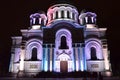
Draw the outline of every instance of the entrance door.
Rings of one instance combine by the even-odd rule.
[[[63,73],[68,72],[68,62],[66,61],[60,61],[60,72],[65,72]]]

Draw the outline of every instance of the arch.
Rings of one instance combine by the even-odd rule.
[[[97,60],[96,51],[95,47],[91,47],[90,50],[91,60]]]
[[[88,21],[87,21],[90,25],[92,22],[91,16],[88,16]]]
[[[45,22],[43,18],[41,18],[41,26],[44,26],[45,25],[44,21]]]
[[[33,19],[31,17],[30,22],[30,26],[34,25],[33,24]]]
[[[58,11],[56,11],[56,14],[55,19],[58,19]]]
[[[64,12],[64,10],[61,10],[61,18],[64,18],[65,17]]]
[[[70,59],[72,58],[68,55],[64,53],[63,53],[57,57],[57,60],[64,61],[72,60]]]
[[[71,22],[68,21],[63,21],[61,20],[61,21],[58,21],[54,23],[47,26],[47,27],[55,28],[58,27],[57,29],[60,27],[61,28],[61,27],[63,28],[68,28],[70,31],[72,29],[75,27],[75,28],[80,28],[80,27],[83,28],[84,26],[81,26],[76,24],[72,24]],[[65,26],[65,27],[62,27],[62,26]],[[61,24],[62,23],[62,24]],[[65,25],[66,25],[66,26]],[[70,28],[70,29],[69,29]]]
[[[66,37],[70,36],[69,39],[71,36],[71,34],[69,30],[65,29],[61,29],[56,32],[56,37],[59,37],[59,39],[61,35],[64,34],[65,34]]]
[[[32,51],[31,55],[32,53],[31,60],[33,61],[37,61],[38,60],[37,57],[37,48],[35,46],[32,50]]]
[[[63,49],[70,49],[72,46],[72,41],[71,36],[72,38],[70,31],[66,29],[61,29],[57,31],[56,34],[55,45],[56,43],[56,48]],[[63,46],[64,46],[64,47],[63,48]]]
[[[92,57],[94,56],[90,54],[92,53],[90,52],[95,52],[93,53],[92,54],[96,54],[96,58],[95,58],[95,55],[93,61],[94,59],[98,58],[96,59],[103,59],[103,54],[101,42],[97,39],[92,38],[85,41],[85,52],[86,58],[87,60],[91,60],[91,56]]]
[[[59,64],[59,68],[57,65],[56,68],[57,66],[60,70],[60,72],[68,72],[69,70],[69,68],[71,68],[69,61],[71,60],[71,57],[65,53],[64,52],[60,54],[57,58],[57,59],[60,63]]]
[[[72,19],[75,20],[75,16],[73,12],[72,15]]]
[[[25,50],[25,60],[31,60],[32,56],[33,49],[36,48],[37,50],[37,58],[38,60],[42,60],[42,45],[40,40],[36,39],[32,39],[30,40],[26,43]]]
[[[67,11],[67,18],[70,18],[70,13],[71,12]]]
[[[66,38],[67,37],[63,36],[61,38],[60,45],[59,49],[68,49]]]
[[[39,23],[39,18],[36,18],[35,23],[35,25],[38,25]]]

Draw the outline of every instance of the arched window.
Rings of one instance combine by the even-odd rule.
[[[30,20],[30,24],[32,27],[33,23],[33,19]]]
[[[56,15],[55,19],[58,19],[58,11],[56,11]]]
[[[41,26],[44,26],[44,19],[42,17],[41,22]]]
[[[73,12],[72,15],[73,20],[75,20],[75,16]]]
[[[96,51],[97,50],[93,47],[91,47],[90,50],[91,56],[91,60],[97,60]]]
[[[39,18],[36,18],[35,23],[37,26],[39,23]]]
[[[58,48],[63,49],[68,49],[66,38],[65,36],[62,36],[61,39],[60,47]]]
[[[32,61],[36,61],[37,59],[37,48],[33,48],[32,51],[32,55],[31,59]]]
[[[91,16],[88,16],[88,22],[89,24],[93,22],[92,21]]]
[[[67,18],[70,18],[70,14],[68,10],[67,13]]]
[[[61,11],[61,18],[64,18],[64,11]]]

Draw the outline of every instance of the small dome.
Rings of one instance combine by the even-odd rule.
[[[46,25],[47,18],[45,14],[43,12],[41,13],[35,13],[30,15],[30,24],[33,30],[34,29],[40,29],[40,27]]]
[[[90,24],[96,24],[96,16],[98,16],[94,13],[90,12],[84,12],[86,13],[81,13],[79,17],[80,23],[81,25]]]
[[[47,14],[48,18],[48,24],[54,21],[59,20],[67,20],[77,22],[78,20],[77,21],[78,13],[77,8],[69,4],[58,4],[51,6],[48,10]]]

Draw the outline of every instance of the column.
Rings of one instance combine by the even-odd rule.
[[[45,58],[44,61],[44,71],[47,72],[48,70],[48,51],[47,44],[45,44],[45,51],[44,55],[45,53],[44,58]]]
[[[42,64],[43,66],[42,67],[43,72],[45,70],[44,66],[45,68],[45,46],[43,44],[43,59]]]
[[[39,18],[39,24],[41,24],[41,22],[42,18]]]
[[[55,19],[56,15],[55,11],[53,14],[53,21]]]
[[[20,71],[23,71],[24,69],[24,58],[25,52],[25,48],[26,47],[22,46],[20,56]]]
[[[78,51],[77,44],[75,44],[75,49],[76,61],[76,71],[79,71],[79,63],[78,60],[79,62],[78,55]]]
[[[82,69],[87,70],[87,66],[85,53],[85,45],[83,44],[81,44],[82,51],[83,57],[83,64],[84,68]]]
[[[81,52],[80,45],[76,47],[78,47],[78,62],[79,64],[78,63],[79,67],[79,71],[81,71]]]
[[[80,63],[79,61],[80,65],[80,70],[83,71],[84,71],[84,60],[83,53],[83,49],[81,45],[80,46],[79,48],[80,52]]]
[[[88,23],[88,17],[85,17],[85,23]]]
[[[92,23],[94,23],[94,17],[91,17]]]
[[[46,71],[50,71],[50,44],[49,47],[47,49],[47,62],[48,70]]]
[[[64,17],[67,18],[67,10],[65,10],[64,13]]]
[[[61,11],[58,11],[58,18],[61,18]]]
[[[78,15],[74,14],[74,20],[77,21],[77,16]]]
[[[75,50],[75,46],[73,46],[73,58],[74,66],[73,64],[74,70],[75,72],[76,69],[76,59]]]
[[[54,53],[55,55],[54,50],[54,46],[52,44],[52,71],[54,71],[54,63],[55,65],[54,57]]]
[[[73,18],[72,14],[73,14],[71,10],[70,15],[71,20]]]
[[[105,70],[109,70],[110,66],[109,67],[109,62],[108,57],[109,57],[108,53],[107,48],[104,48],[103,51],[104,60],[105,64]]]
[[[9,72],[13,72],[14,66],[14,54],[12,52],[11,56],[9,68]]]
[[[36,18],[33,18],[33,24],[35,24]]]
[[[52,52],[53,54],[52,43],[50,46],[50,71],[52,71]]]
[[[84,22],[83,18],[80,18],[80,24],[83,25],[84,23]]]

